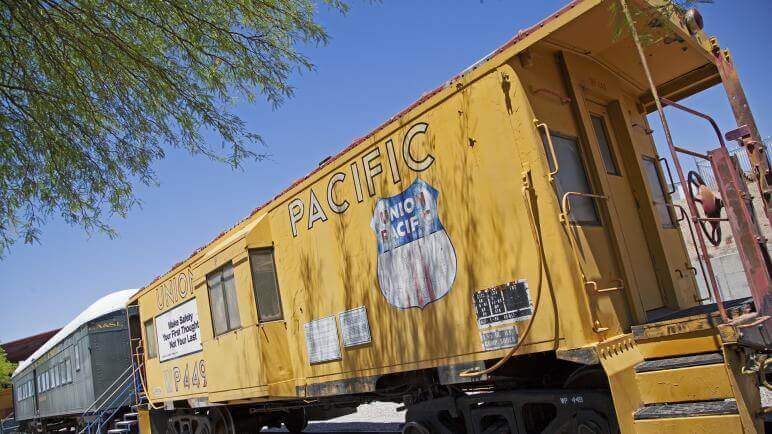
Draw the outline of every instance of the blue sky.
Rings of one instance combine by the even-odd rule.
[[[138,188],[137,193],[144,203],[126,218],[112,221],[120,236],[113,240],[98,234],[89,237],[80,228],[72,227],[55,218],[43,229],[40,245],[17,244],[0,264],[0,341],[7,341],[62,326],[97,298],[114,290],[140,287],[208,241],[315,166],[410,103],[494,49],[520,30],[534,24],[569,0],[513,1],[387,1],[380,4],[356,0],[346,17],[323,10],[319,16],[332,38],[328,46],[303,48],[317,66],[317,71],[293,77],[297,95],[275,111],[265,102],[237,108],[244,120],[267,140],[271,160],[247,164],[243,171],[233,171],[222,165],[178,151],[169,151],[167,159],[155,165],[161,186]],[[772,134],[771,88],[772,60],[768,27],[772,19],[772,7],[767,0],[716,0],[715,4],[701,7],[709,33],[717,35],[723,46],[731,47],[763,135]],[[715,115],[724,131],[734,126],[730,108],[719,87],[689,99],[688,103]],[[701,124],[674,115],[677,142],[705,148],[714,146],[707,129]],[[659,122],[652,121],[662,144]]]

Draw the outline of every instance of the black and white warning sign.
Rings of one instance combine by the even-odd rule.
[[[498,349],[514,347],[517,344],[519,335],[516,327],[508,327],[510,328],[481,331],[480,334],[482,344],[484,351],[490,351]]]
[[[159,356],[161,362],[197,352],[202,350],[196,299],[194,298],[158,316],[155,321]]]
[[[473,298],[479,328],[488,328],[494,326],[522,321],[531,317],[533,308],[526,280],[519,280],[475,292]]]
[[[361,306],[356,308],[339,313],[338,318],[341,329],[341,334],[344,347],[351,347],[366,344],[371,342],[371,336],[367,313],[365,306]]]
[[[309,364],[319,363],[333,360],[337,360],[341,358],[337,324],[335,316],[330,316],[311,321],[304,326]]]

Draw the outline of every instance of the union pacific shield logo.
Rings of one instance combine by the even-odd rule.
[[[418,178],[399,195],[379,199],[375,207],[371,225],[376,235],[378,248],[377,273],[380,290],[390,304],[399,308],[423,307],[447,294],[451,288],[457,272],[457,258],[451,242],[439,218],[437,205],[439,192],[423,180]]]

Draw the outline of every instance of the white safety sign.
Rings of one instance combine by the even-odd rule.
[[[197,306],[195,298],[194,298],[158,316],[155,321],[159,356],[161,362],[197,352],[202,349]]]

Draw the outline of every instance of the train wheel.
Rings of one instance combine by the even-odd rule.
[[[431,434],[431,432],[426,426],[419,422],[411,421],[404,425],[402,430],[402,434]]]
[[[215,407],[210,409],[208,413],[212,429],[211,433],[200,433],[203,434],[235,434],[235,429],[233,419],[230,412],[227,407]]]
[[[291,433],[295,434],[303,432],[308,425],[308,417],[303,409],[289,411],[283,421],[286,429]]]
[[[201,414],[178,414],[170,417],[168,421],[166,433],[169,434],[235,434],[235,430],[233,420],[229,410],[223,407],[214,407],[209,409],[205,415]]]

